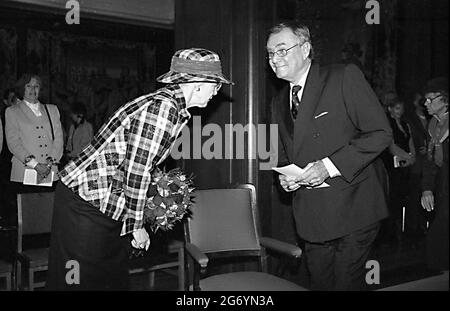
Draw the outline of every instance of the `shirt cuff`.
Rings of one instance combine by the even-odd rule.
[[[39,162],[33,158],[31,160],[26,163],[26,166],[30,167],[34,169],[37,165],[38,163],[39,165]]]
[[[330,176],[330,178],[337,177],[337,176],[341,176],[341,174],[340,172],[328,157],[322,159],[322,161],[326,168]]]

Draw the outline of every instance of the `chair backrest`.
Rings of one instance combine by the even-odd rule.
[[[259,231],[257,215],[256,198],[256,193],[254,185],[246,184],[231,188],[196,190],[194,193],[194,204],[192,208],[192,215],[186,223],[186,237],[187,241],[193,243],[203,252],[209,254],[213,253],[225,255],[239,255],[243,256],[252,255],[261,256],[261,248],[259,242]]]
[[[22,240],[23,236],[28,235],[46,233],[50,233],[51,229],[54,197],[54,192],[42,192],[40,193],[25,193],[17,194],[17,198],[18,230],[18,251],[22,252]]]

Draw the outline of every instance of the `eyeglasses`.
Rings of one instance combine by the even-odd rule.
[[[277,55],[279,57],[285,57],[288,53],[288,51],[294,48],[294,47],[303,45],[306,42],[302,43],[303,44],[298,43],[291,47],[286,49],[280,49],[273,52],[268,52],[268,56],[267,56],[269,60],[272,60],[275,55]]]
[[[437,96],[430,98],[425,98],[425,102],[423,103],[428,104],[426,103],[430,104],[431,103],[436,99],[442,96],[442,94],[438,94]]]

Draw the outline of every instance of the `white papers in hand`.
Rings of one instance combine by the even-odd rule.
[[[301,175],[305,170],[294,164],[289,164],[289,165],[282,167],[273,167],[272,169],[286,176],[291,177],[297,177]],[[329,184],[328,184],[324,182],[320,185],[315,187],[305,187],[309,189],[316,188],[330,187]]]

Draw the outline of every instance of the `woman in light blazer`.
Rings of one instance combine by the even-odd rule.
[[[17,96],[22,99],[15,105],[7,108],[5,116],[5,133],[8,147],[13,155],[10,181],[19,183],[23,182],[25,169],[29,168],[37,170],[38,180],[45,178],[53,171],[55,181],[57,178],[57,164],[63,153],[63,133],[58,109],[55,105],[43,104],[38,100],[39,94],[42,84],[40,77],[36,75],[28,74],[24,74],[19,80],[16,87]]]

